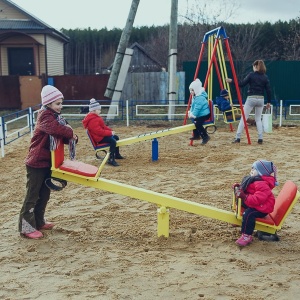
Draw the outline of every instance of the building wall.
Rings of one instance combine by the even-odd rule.
[[[46,43],[47,47],[47,60],[48,76],[64,75],[64,47],[63,43],[51,37],[52,36],[48,36],[46,37],[47,41]]]
[[[26,20],[28,19],[25,15],[21,13],[12,6],[8,5],[2,1],[0,0],[0,4],[1,16],[2,19],[13,19]]]
[[[1,64],[0,75],[3,76],[8,75],[8,62],[7,47],[0,46]]]

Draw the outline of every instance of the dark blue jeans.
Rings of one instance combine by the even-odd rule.
[[[252,235],[255,227],[255,224],[256,218],[262,218],[269,214],[260,212],[253,208],[248,208],[244,211],[243,216],[242,222],[241,233],[243,233],[248,235]]]
[[[110,145],[110,153],[115,154],[119,154],[119,147],[116,147],[116,144],[119,139],[120,138],[116,135],[114,135],[109,137],[105,137],[100,141],[98,142],[101,143],[109,143]]]
[[[199,117],[194,119],[193,122],[195,125],[196,129],[193,130],[193,133],[194,137],[208,138],[208,135],[204,127],[203,126],[204,122],[210,118],[210,114],[207,114],[209,115]]]

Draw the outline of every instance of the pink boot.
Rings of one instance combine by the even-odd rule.
[[[236,244],[240,246],[246,246],[252,242],[253,241],[253,237],[251,235],[243,234],[242,234],[240,238],[236,241]]]
[[[38,229],[43,230],[52,230],[55,225],[55,224],[48,222],[46,222],[43,226]]]
[[[38,239],[43,237],[43,234],[39,231],[37,230],[31,233],[23,233],[24,236],[31,239]]]

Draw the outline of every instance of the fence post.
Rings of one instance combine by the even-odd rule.
[[[32,138],[33,136],[33,118],[32,107],[29,107],[29,120],[30,134]]]
[[[281,128],[282,124],[282,108],[283,102],[284,101],[280,100],[280,120],[279,125]]]
[[[1,117],[0,128],[0,134],[1,150],[2,156],[3,158],[5,154],[4,151],[4,143],[5,145],[4,140],[4,122],[3,117]]]
[[[127,128],[129,125],[129,102],[130,101],[126,100],[126,118]]]

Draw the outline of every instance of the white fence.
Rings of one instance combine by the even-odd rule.
[[[126,121],[126,125],[129,126],[130,119],[133,119],[131,113],[134,109],[135,119],[142,116],[150,119],[154,116],[158,119],[164,117],[163,120],[173,120],[174,115],[175,116],[184,118],[187,106],[182,104],[171,104],[173,109],[171,114],[169,109],[170,105],[152,105],[137,104],[133,106],[130,105],[129,101],[126,101],[125,112],[116,104],[116,113],[113,115],[109,115],[111,117],[120,117],[122,113],[121,119]],[[0,138],[1,154],[3,158],[5,155],[4,147],[8,144],[28,133],[32,136],[34,128],[36,116],[38,111],[31,108],[25,111],[24,115],[20,116],[16,113],[16,117],[10,119],[5,116],[1,116],[0,129]],[[300,116],[299,109],[300,105],[290,105],[288,114],[291,116]],[[83,119],[86,113],[77,112],[79,113],[66,113],[61,115],[68,118]],[[70,105],[66,104],[62,106],[66,109],[79,108],[79,112],[83,108],[87,108],[87,105]],[[279,113],[276,117],[279,115],[279,126],[282,126],[283,110],[282,101],[280,101]],[[110,105],[101,105],[102,109],[101,116],[108,116],[108,108],[109,110]],[[223,115],[215,108],[214,109],[216,121]],[[271,106],[271,113],[273,113],[273,106]]]

